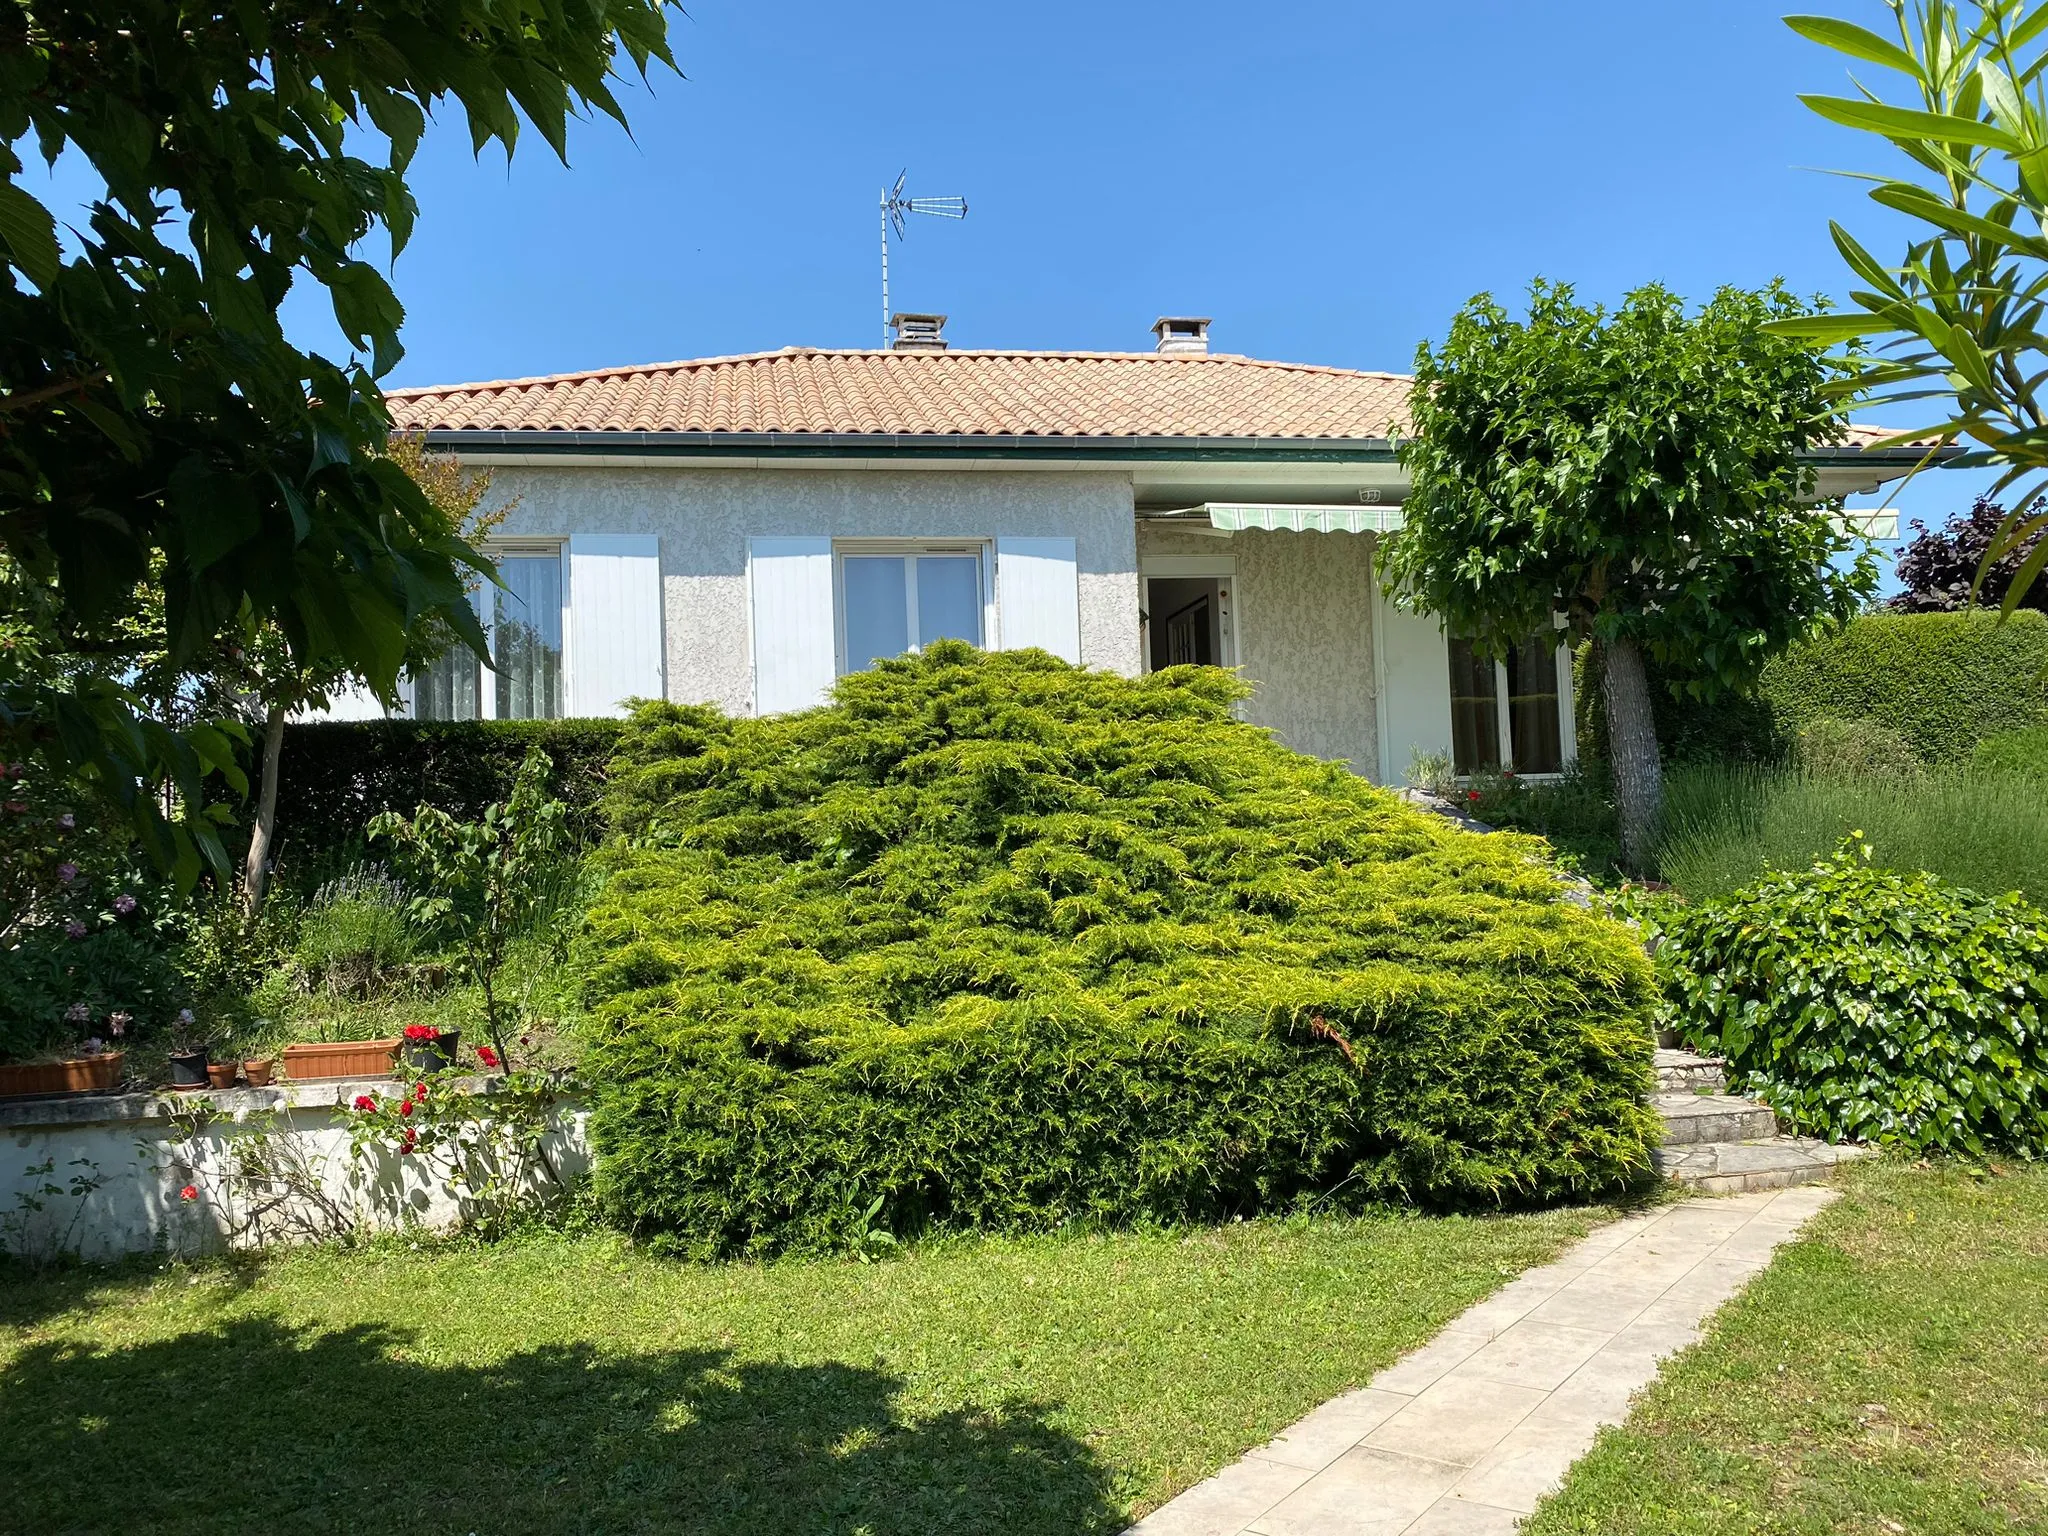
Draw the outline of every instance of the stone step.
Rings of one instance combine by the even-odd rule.
[[[1654,1096],[1650,1102],[1665,1122],[1664,1145],[1668,1147],[1710,1143],[1760,1140],[1774,1136],[1778,1128],[1771,1108],[1752,1100],[1721,1094],[1669,1093]]]
[[[1657,1149],[1653,1155],[1658,1173],[1707,1194],[1728,1194],[1777,1189],[1824,1180],[1840,1165],[1866,1155],[1873,1149],[1856,1145],[1833,1145],[1806,1137],[1774,1136],[1770,1138],[1670,1145]]]
[[[1658,1094],[1687,1093],[1720,1093],[1726,1088],[1725,1059],[1715,1056],[1703,1056],[1685,1049],[1660,1047],[1655,1052],[1654,1062]]]

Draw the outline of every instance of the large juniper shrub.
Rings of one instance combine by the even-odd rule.
[[[1537,1201],[1616,1188],[1647,1167],[1650,971],[1629,931],[1569,904],[1534,838],[1465,833],[1334,766],[1290,752],[1231,713],[1244,687],[1223,671],[1182,667],[1134,681],[1077,669],[1038,653],[983,655],[951,642],[840,682],[833,705],[793,716],[739,721],[700,707],[644,706],[614,761],[612,874],[582,938],[594,1038],[596,1190],[612,1217],[682,1252],[713,1254],[838,1245],[925,1226],[1032,1229],[1072,1220],[1206,1220],[1328,1197],[1467,1205]]]

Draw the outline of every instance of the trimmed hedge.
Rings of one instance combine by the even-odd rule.
[[[1795,647],[1767,664],[1753,692],[1704,704],[1675,697],[1661,684],[1653,689],[1659,738],[1666,762],[1727,761],[1772,762],[1787,758],[1800,731],[1823,718],[1872,721],[1898,733],[1927,764],[1965,764],[1983,738],[2048,723],[2048,615],[2024,610],[2002,624],[1995,612],[1863,614],[1829,637]],[[1604,709],[1596,679],[1588,678],[1588,648],[1582,648],[1577,675],[1581,750],[1593,760],[1604,758]]]
[[[1533,838],[1466,833],[1335,766],[1290,752],[1230,713],[1245,688],[1217,669],[1178,668],[1133,681],[1074,668],[1037,652],[983,655],[949,642],[841,681],[834,705],[792,716],[734,721],[705,708],[647,705],[635,716],[614,766],[612,873],[578,944],[590,1017],[596,1196],[610,1217],[672,1250],[701,1256],[837,1246],[930,1227],[1033,1230],[1071,1221],[1211,1220],[1315,1199],[1496,1205],[1610,1191],[1645,1172],[1658,1125],[1647,1108],[1653,975],[1629,930],[1571,905]]]
[[[1985,897],[1928,876],[1873,868],[1856,832],[1833,856],[1802,872],[1772,872],[1726,900],[1676,912],[1659,951],[1679,1030],[1695,1044],[1726,1056],[1735,1091],[1755,1092],[1794,1128],[1831,1139],[1852,1138],[1980,1157],[1996,1149],[2036,1156],[2048,1150],[2048,919],[2019,896]]]
[[[1978,772],[2048,781],[2048,725],[1988,737],[1979,743],[1972,757],[1972,765]]]
[[[463,820],[476,820],[490,802],[506,800],[529,746],[539,745],[551,759],[550,794],[569,804],[572,828],[580,838],[600,833],[608,761],[620,741],[625,722],[608,719],[442,722],[397,720],[304,723],[287,726],[280,761],[278,812],[281,865],[315,873],[359,847],[369,818],[386,810],[408,815],[424,802]]]

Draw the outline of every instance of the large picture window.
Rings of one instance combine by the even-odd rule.
[[[941,639],[960,639],[977,646],[985,645],[984,614],[986,599],[983,550],[971,546],[847,547],[839,550],[840,671],[866,671],[878,660],[916,652]]]
[[[443,720],[561,718],[564,706],[563,667],[564,570],[560,547],[525,547],[486,551],[494,556],[502,586],[486,585],[478,595],[479,616],[486,629],[494,669],[487,674],[467,647],[459,644],[413,675],[413,718]]]
[[[1516,773],[1540,775],[1562,773],[1567,760],[1569,692],[1563,685],[1559,642],[1555,634],[1531,636],[1499,662],[1479,655],[1469,640],[1452,639],[1449,648],[1453,766],[1459,775],[1511,767]]]

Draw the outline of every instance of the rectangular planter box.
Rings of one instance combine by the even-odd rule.
[[[112,1092],[120,1084],[125,1053],[114,1053],[57,1062],[16,1065],[0,1067],[0,1099],[42,1097],[71,1094]]]
[[[284,1048],[281,1063],[285,1077],[294,1083],[322,1079],[383,1077],[391,1075],[395,1055],[401,1043],[397,1038],[364,1041],[295,1044]]]

